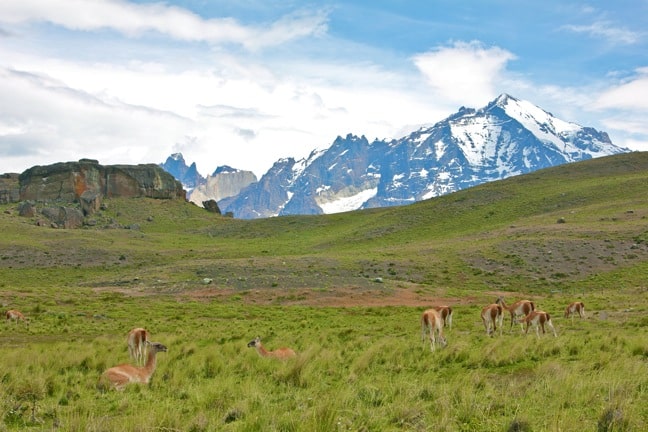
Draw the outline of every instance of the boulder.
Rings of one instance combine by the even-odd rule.
[[[34,202],[28,201],[23,201],[25,202],[21,202],[18,206],[18,212],[19,216],[26,217],[30,218],[35,216],[36,214],[36,208],[33,203]]]
[[[216,213],[220,215],[222,213],[221,212],[215,200],[211,199],[212,200],[203,201],[202,204],[205,209],[210,212]]]
[[[101,209],[102,199],[101,195],[97,192],[89,190],[83,192],[79,198],[80,205],[82,211],[85,216],[89,216]]]
[[[52,222],[52,226],[69,229],[80,228],[83,224],[84,216],[80,209],[66,207],[60,206],[62,207],[47,207],[42,209],[41,214]]]

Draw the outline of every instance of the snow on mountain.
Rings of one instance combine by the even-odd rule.
[[[261,179],[245,188],[237,196],[217,202],[221,210],[231,212],[238,218],[254,218],[298,214],[326,214],[365,208],[404,205],[474,186],[479,184],[562,164],[630,151],[613,144],[606,133],[559,119],[531,103],[503,94],[483,108],[477,109],[461,107],[458,112],[429,127],[424,127],[398,140],[369,142],[364,136],[349,135],[337,138],[328,149],[311,153],[308,158],[298,161],[291,158],[279,160]]]

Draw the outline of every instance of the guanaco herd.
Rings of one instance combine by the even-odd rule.
[[[552,331],[554,336],[557,337],[557,333],[548,313],[537,309],[533,301],[527,300],[520,300],[508,306],[502,297],[498,297],[495,303],[485,306],[481,312],[481,318],[487,335],[492,336],[497,332],[498,326],[500,335],[502,335],[504,311],[508,311],[511,318],[510,332],[512,332],[514,324],[519,324],[526,335],[530,326],[534,327],[537,337],[540,338],[539,329],[545,335],[545,325]],[[431,347],[431,351],[435,351],[437,343],[443,347],[447,346],[447,340],[444,334],[444,327],[452,328],[452,318],[453,312],[451,306],[436,306],[423,312],[421,319],[421,338],[424,343],[428,331]],[[585,307],[583,302],[576,301],[569,304],[565,310],[564,317],[573,319],[576,314],[581,318],[585,318]]]
[[[167,347],[160,343],[150,341],[150,332],[143,328],[135,328],[127,333],[127,345],[129,354],[135,364],[124,363],[107,369],[100,377],[97,385],[100,390],[111,388],[122,391],[128,384],[135,383],[148,384],[156,368],[157,353],[167,351]],[[498,328],[501,336],[503,325],[504,310],[508,311],[511,317],[510,332],[516,322],[527,333],[530,326],[534,327],[539,338],[539,327],[545,334],[545,325],[550,328],[555,336],[557,335],[549,314],[543,311],[536,310],[535,304],[528,300],[523,300],[507,305],[501,296],[494,303],[482,308],[481,316],[487,335],[494,335]],[[435,351],[437,343],[442,347],[447,346],[447,340],[444,335],[444,326],[452,330],[453,309],[449,306],[436,306],[423,312],[421,319],[421,334],[423,342],[428,331],[431,345],[431,351]],[[295,357],[296,353],[292,348],[283,347],[270,352],[263,345],[259,336],[247,344],[247,348],[255,348],[259,356],[284,360]],[[583,302],[572,302],[565,310],[565,319],[577,315],[581,318],[585,318],[585,308]],[[11,321],[18,322],[27,322],[25,316],[17,310],[8,310],[5,315],[7,323]]]

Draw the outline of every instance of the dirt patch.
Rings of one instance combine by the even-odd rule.
[[[386,283],[375,287],[355,286],[343,286],[329,289],[313,288],[269,288],[244,290],[227,287],[211,285],[191,288],[168,287],[163,289],[140,285],[133,287],[102,286],[92,288],[95,293],[115,293],[121,295],[137,297],[162,295],[174,297],[180,301],[235,302],[254,305],[333,307],[373,307],[390,306],[429,307],[435,305],[470,305],[484,302],[483,297],[477,298],[473,296],[454,297],[444,295],[444,290],[432,291],[427,286],[424,291],[419,285],[399,283],[398,287],[390,287]],[[501,293],[485,293],[486,296],[494,299]]]

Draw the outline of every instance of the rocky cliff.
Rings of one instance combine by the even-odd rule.
[[[97,160],[83,159],[77,162],[67,162],[44,166],[35,166],[25,171],[18,176],[18,201],[32,200],[41,201],[59,200],[70,202],[79,202],[82,195],[90,193],[96,194],[102,197],[144,197],[166,199],[186,199],[186,194],[181,183],[161,168],[154,164],[132,165],[100,165]],[[8,192],[4,194],[15,198],[17,194]]]
[[[210,200],[220,201],[227,198],[236,196],[246,187],[253,183],[257,182],[257,178],[252,171],[239,170],[226,166],[220,166],[212,175],[207,177],[204,183],[197,186],[188,194],[188,199],[201,207],[203,202]]]

